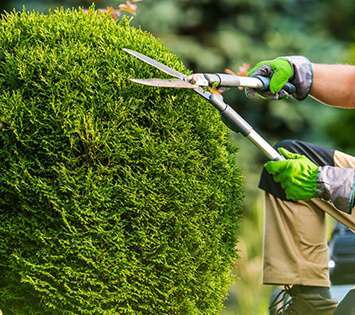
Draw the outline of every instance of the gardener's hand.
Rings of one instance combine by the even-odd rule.
[[[276,58],[278,59],[261,61],[248,71],[248,76],[257,76],[259,75],[271,78],[269,87],[269,91],[261,94],[264,96],[274,96],[274,98],[283,98],[288,94],[282,89],[287,82],[293,77],[294,73],[293,68],[287,60],[283,58]]]
[[[276,182],[280,183],[286,194],[286,197],[291,200],[306,200],[317,196],[317,180],[319,171],[319,167],[306,157],[303,155],[292,153],[281,147],[278,151],[288,160],[280,161],[270,161],[265,164],[265,168],[273,177]]]
[[[286,91],[282,89],[287,82],[292,83],[296,88],[296,92],[292,95],[297,99],[301,100],[307,97],[311,89],[313,76],[312,65],[308,59],[302,56],[290,56],[288,57],[281,57],[271,60],[261,61],[248,71],[248,76],[257,76],[259,75],[271,78],[268,92],[258,93],[263,96],[275,99],[283,98],[288,95]],[[255,91],[251,89],[246,89],[247,95],[251,95],[255,94]]]

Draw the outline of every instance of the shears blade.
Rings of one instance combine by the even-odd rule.
[[[183,88],[194,89],[198,87],[186,81],[183,81],[179,79],[158,79],[152,78],[154,79],[129,79],[133,82],[149,86],[159,87],[174,88]]]
[[[181,86],[185,83],[187,88],[191,89],[204,98],[209,101],[210,101],[212,94],[211,92],[196,85],[191,84],[188,80],[188,77],[181,73],[153,59],[136,51],[127,48],[123,48],[124,51],[144,62],[156,68],[169,75],[179,79],[180,83],[174,82],[174,86],[170,86],[170,82],[168,87],[172,87],[176,88],[176,85],[179,85],[179,88],[184,88]],[[132,79],[130,80],[136,83],[143,84],[151,86],[158,86],[152,84],[151,79]],[[162,84],[168,85],[164,79],[165,82],[159,82]],[[163,87],[161,84],[159,87]],[[156,78],[152,80],[157,80]]]
[[[151,58],[131,49],[123,48],[124,51],[134,56],[144,62],[152,66],[169,75],[179,79],[182,80],[186,80],[186,76],[183,74],[159,62]]]

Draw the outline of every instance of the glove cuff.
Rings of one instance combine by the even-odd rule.
[[[349,168],[343,168],[328,166],[323,166],[325,167],[320,167],[320,169],[317,180],[317,196],[325,200],[333,203],[336,208],[347,213],[351,214],[352,210],[355,205],[355,169]]]
[[[309,59],[303,56],[285,56],[284,58],[293,66],[294,72],[294,77],[289,82],[296,86],[296,91],[293,95],[296,99],[301,100],[305,99],[309,94],[311,90],[313,79],[313,69],[312,64]]]

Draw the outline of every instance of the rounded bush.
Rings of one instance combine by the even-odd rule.
[[[162,77],[162,73],[123,52],[122,48],[127,47],[151,56],[181,71],[186,71],[181,62],[151,35],[130,26],[127,21],[115,22],[108,16],[92,9],[87,12],[59,9],[46,15],[25,12],[8,14],[0,20],[0,259],[0,308],[7,314],[217,314],[221,309],[230,279],[230,269],[236,257],[235,246],[240,209],[241,190],[240,175],[235,162],[235,148],[228,144],[228,131],[220,121],[218,113],[208,104],[190,91],[148,88],[129,82],[129,78]]]

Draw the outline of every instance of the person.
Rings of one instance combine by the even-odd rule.
[[[282,305],[273,305],[279,314],[326,315],[355,314],[355,290],[350,291],[338,307],[336,301],[331,298],[329,277],[325,219],[326,213],[355,231],[355,157],[337,150],[321,147],[314,144],[296,140],[283,140],[275,146],[286,159],[282,161],[270,161],[265,164],[261,177],[259,187],[265,191],[265,224],[263,282],[267,284],[284,286],[291,299]],[[247,73],[252,76],[261,75],[271,77],[269,91],[266,95],[278,100],[288,94],[282,89],[288,81],[297,88],[293,95],[298,101],[310,96],[323,103],[336,107],[351,109],[355,107],[355,66],[347,65],[330,65],[313,63],[303,56],[288,56],[260,62]]]

